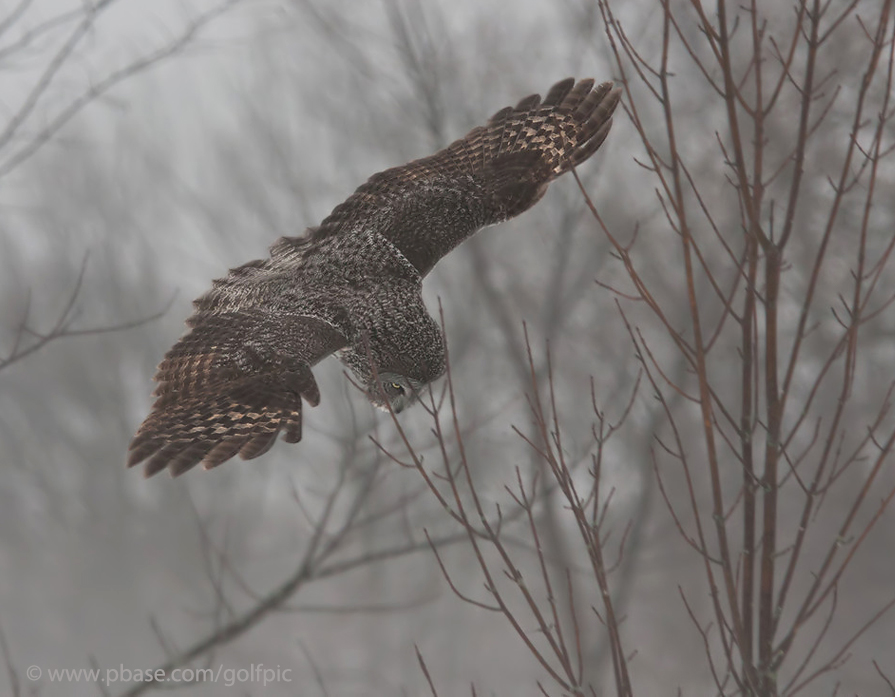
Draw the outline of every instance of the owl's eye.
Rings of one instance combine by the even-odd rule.
[[[390,385],[392,388],[400,394],[404,394],[405,391],[403,386],[398,383],[394,382],[393,381]]]

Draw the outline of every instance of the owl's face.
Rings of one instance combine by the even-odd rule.
[[[394,413],[399,413],[412,404],[418,399],[424,386],[422,382],[409,377],[383,371],[379,376],[380,385],[376,384],[368,387],[367,393],[371,402],[380,409],[387,410],[389,404]]]

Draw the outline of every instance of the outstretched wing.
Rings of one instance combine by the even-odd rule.
[[[128,467],[146,460],[145,473],[147,477],[167,468],[175,477],[202,461],[206,468],[214,467],[238,454],[245,460],[266,453],[282,430],[287,443],[301,440],[301,398],[314,406],[319,402],[319,392],[310,367],[348,342],[344,335],[329,322],[318,317],[252,307],[234,311],[221,302],[216,312],[200,299],[197,304],[200,310],[187,321],[193,328],[169,350],[157,371],[156,403],[129,446]]]
[[[494,114],[485,126],[475,128],[465,136],[434,155],[374,175],[326,218],[314,233],[315,238],[364,228],[373,229],[389,239],[424,276],[442,256],[483,226],[500,222],[522,213],[539,200],[552,180],[585,161],[601,146],[611,127],[611,117],[621,93],[608,81],[595,87],[592,78],[575,82],[571,77],[554,85],[543,100],[536,93]]]

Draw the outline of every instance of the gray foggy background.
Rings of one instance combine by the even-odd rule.
[[[441,694],[535,694],[543,672],[501,618],[461,602],[446,584],[421,530],[448,534],[453,528],[415,473],[380,456],[368,434],[399,450],[394,427],[348,384],[333,358],[315,368],[324,401],[306,414],[304,440],[297,448],[279,444],[263,458],[173,480],[124,470],[127,443],[149,408],[154,367],[181,332],[192,301],[230,267],[264,256],[273,240],[315,224],[373,172],[430,153],[520,98],[569,75],[610,79],[614,74],[596,9],[584,1],[476,2],[308,2],[240,2],[163,63],[125,80],[82,110],[31,157],[2,175],[0,187],[0,357],[12,350],[23,316],[35,332],[50,332],[83,275],[70,316],[70,330],[109,327],[160,315],[126,330],[60,338],[0,371],[0,626],[23,688],[47,695],[100,695],[97,685],[27,681],[25,668],[154,667],[246,609],[293,573],[330,492],[341,486],[332,521],[335,529],[361,493],[369,523],[350,530],[328,561],[358,559],[411,541],[420,549],[312,579],[291,598],[288,612],[272,612],[242,637],[218,647],[208,663],[236,668],[257,664],[292,669],[292,683],[193,686],[185,694],[428,695],[413,647],[419,647]],[[570,175],[553,185],[541,204],[520,218],[480,234],[441,262],[425,283],[429,309],[443,308],[465,441],[484,498],[504,504],[517,467],[529,467],[532,455],[510,426],[528,427],[524,320],[540,370],[548,341],[570,458],[587,457],[592,419],[590,382],[609,413],[620,414],[634,386],[638,369],[612,294],[593,281],[624,284],[622,271]],[[618,599],[639,694],[714,694],[702,645],[677,591],[683,585],[709,610],[701,562],[678,536],[652,480],[648,437],[663,417],[647,389],[637,397],[625,433],[612,442],[604,468],[604,491],[612,489],[619,533],[631,521]],[[173,41],[212,3],[147,3],[120,1],[75,50],[21,132],[2,150],[4,161],[41,132],[61,107],[118,67]],[[625,115],[619,114],[607,143],[579,174],[608,225],[626,233],[639,224],[639,262],[686,324],[685,295],[653,185],[635,161],[643,149]],[[860,625],[886,600],[895,576],[891,510],[870,537],[846,579],[839,616],[843,633]],[[839,681],[847,694],[881,694],[869,661],[895,666],[895,627],[885,618],[854,645],[855,659],[822,683],[827,695]],[[58,44],[49,33],[22,52],[3,58],[3,119],[15,113]],[[892,310],[856,378],[869,409],[877,407],[892,368]],[[692,103],[682,104],[681,138],[706,151],[706,176],[718,165],[707,126],[723,116],[703,111],[695,88]],[[474,596],[483,584],[468,548],[444,547],[454,581]],[[555,518],[548,543],[559,564],[576,565],[571,525],[547,504]],[[437,457],[426,411],[415,408],[400,418],[421,451]],[[610,671],[598,624],[590,616],[585,645],[595,677]],[[644,32],[657,28],[654,4],[633,1],[622,17]],[[79,4],[36,0],[17,32]],[[664,370],[683,377],[684,368],[669,349]],[[820,290],[830,306],[840,291],[832,278]],[[811,338],[823,356],[823,332]],[[0,2],[4,17],[19,3]]]

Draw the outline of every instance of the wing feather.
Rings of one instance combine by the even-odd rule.
[[[250,460],[269,451],[281,431],[288,442],[297,442],[301,437],[302,399],[314,407],[321,398],[310,367],[334,351],[348,345],[344,333],[322,318],[251,308],[245,311],[217,313],[199,311],[188,321],[193,328],[169,350],[157,371],[156,403],[130,444],[129,467],[146,460],[144,470],[147,477],[167,468],[174,477],[202,462],[210,469],[237,455]]]
[[[499,110],[482,126],[476,128],[438,153],[373,175],[327,217],[310,235],[311,240],[372,227],[392,242],[423,276],[440,258],[481,227],[506,220],[525,211],[539,200],[552,180],[585,161],[600,147],[611,126],[611,117],[621,94],[609,81],[594,87],[594,79],[568,79],[555,83],[543,101],[537,93],[524,98],[515,106]],[[298,238],[283,238],[272,253],[288,255],[293,246],[303,242]]]

